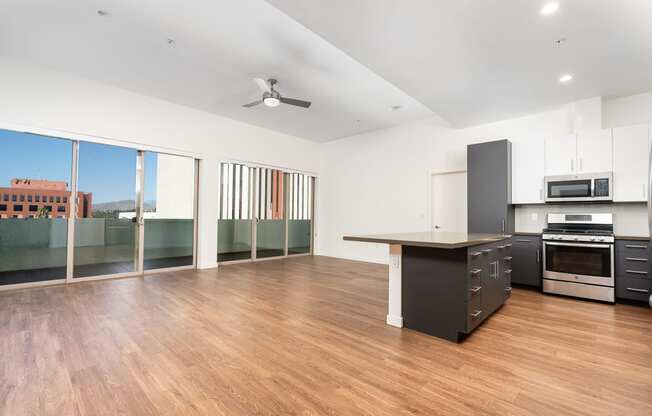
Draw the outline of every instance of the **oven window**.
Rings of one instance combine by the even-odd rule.
[[[611,248],[599,248],[576,246],[556,245],[546,244],[545,250],[546,262],[546,270],[549,271],[579,275],[603,277],[611,277]]]
[[[548,198],[570,198],[591,197],[591,179],[587,180],[576,180],[568,181],[548,182]]]

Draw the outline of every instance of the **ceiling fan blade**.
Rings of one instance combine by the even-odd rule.
[[[271,92],[271,89],[267,82],[263,79],[259,78],[253,78],[254,81],[259,87],[263,92]]]
[[[287,98],[283,97],[279,100],[283,103],[287,104],[301,107],[305,108],[309,108],[311,106],[311,102],[297,99]]]
[[[260,104],[264,101],[262,100],[259,100],[243,105],[243,107],[249,108]]]

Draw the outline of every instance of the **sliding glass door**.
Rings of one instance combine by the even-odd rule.
[[[67,140],[20,132],[0,130],[0,286],[16,284],[66,279],[67,273],[68,222],[70,217],[70,202],[73,142]]]
[[[313,191],[313,178],[307,175],[292,173],[286,174],[288,183],[288,232],[288,255],[311,253],[312,235]]]
[[[240,163],[221,163],[220,168],[220,212],[218,222],[218,262],[239,261],[247,261],[301,254],[312,253],[314,177],[295,173],[286,173],[281,170],[263,167],[250,167]]]
[[[144,161],[145,182],[143,199],[144,237],[144,270],[158,269],[193,265],[195,194],[195,163],[192,158],[153,152],[145,152]]]
[[[252,223],[253,217],[252,213],[251,194],[253,175],[253,169],[241,164],[231,163],[222,163],[220,170],[220,189],[218,229],[218,262],[252,259]]]
[[[74,278],[138,272],[138,249],[139,237],[137,215],[137,204],[140,174],[138,165],[139,152],[132,149],[95,143],[81,142],[79,146],[78,159],[78,180],[77,203],[85,214],[77,216],[75,223]]]
[[[82,141],[68,140],[0,129],[0,286],[56,280],[66,282],[74,279],[99,278],[142,273],[149,270],[179,267],[193,267],[195,254],[196,161],[192,158]]]
[[[256,259],[285,256],[285,196],[284,192],[285,188],[285,183],[283,171],[266,168],[256,168],[255,207],[256,229],[255,228],[256,240]]]

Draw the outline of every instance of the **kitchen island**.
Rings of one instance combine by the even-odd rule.
[[[443,232],[419,232],[361,236],[345,236],[344,240],[361,242],[389,244],[389,295],[387,323],[392,326],[408,328],[455,342],[461,341],[483,321],[501,307],[511,293],[511,235]]]

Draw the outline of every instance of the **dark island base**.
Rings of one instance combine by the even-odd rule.
[[[500,308],[509,296],[510,290],[511,258],[509,254],[512,243],[508,240],[478,246],[448,249],[408,246],[402,246],[402,311],[404,327],[454,342],[461,342],[483,321]]]

